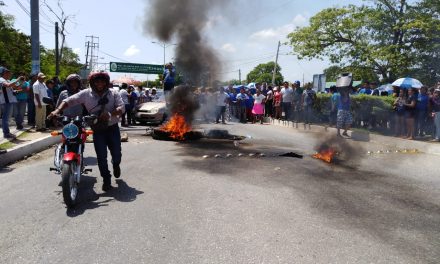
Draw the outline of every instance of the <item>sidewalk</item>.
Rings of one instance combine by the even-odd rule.
[[[43,150],[55,144],[60,141],[59,137],[52,137],[49,130],[45,132],[37,132],[33,129],[26,125],[23,130],[17,130],[15,126],[11,126],[9,131],[17,137],[17,138],[13,140],[3,138],[2,132],[0,135],[0,168],[17,161],[22,159],[33,154]]]
[[[379,135],[367,131],[351,130],[348,133],[350,136],[349,140],[360,142],[368,148],[369,143],[372,143],[372,150],[376,151],[397,150],[416,150],[420,152],[437,155],[440,155],[440,143],[436,142],[403,139],[396,137]],[[293,122],[273,119],[269,119],[270,124],[279,126],[290,127],[298,131],[310,131],[314,133],[325,133],[331,135],[336,135],[337,131],[336,128],[330,127],[325,127],[324,125],[316,124],[312,124],[310,130],[304,130],[304,123],[298,123],[298,129]],[[380,145],[380,149],[376,148]]]

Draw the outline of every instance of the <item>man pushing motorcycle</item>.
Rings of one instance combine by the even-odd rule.
[[[63,100],[61,104],[47,117],[52,118],[56,116],[65,109],[72,106],[82,104],[89,113],[98,116],[98,122],[92,126],[94,147],[97,157],[98,165],[103,182],[102,190],[106,192],[112,189],[111,180],[111,174],[108,168],[107,157],[107,147],[112,157],[113,171],[115,178],[119,178],[121,174],[120,165],[122,155],[121,148],[121,140],[119,126],[118,127],[119,117],[125,112],[124,104],[118,92],[109,88],[110,78],[106,72],[94,72],[89,77],[90,88],[81,91]]]

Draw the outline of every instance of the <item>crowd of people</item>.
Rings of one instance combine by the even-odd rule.
[[[317,99],[316,93],[311,86],[301,87],[299,80],[290,84],[285,81],[282,86],[272,87],[266,83],[256,84],[255,90],[243,86],[235,88],[231,85],[227,87],[220,87],[217,92],[213,89],[202,88],[198,90],[197,95],[201,108],[202,119],[206,121],[214,120],[218,124],[221,118],[222,124],[227,120],[236,120],[242,123],[263,123],[263,117],[292,121],[296,127],[302,122],[305,129],[310,129],[315,113],[313,107]],[[431,135],[434,141],[440,141],[440,81],[436,87],[429,88],[423,87],[419,89],[394,87],[391,91],[380,90],[375,82],[364,81],[359,88],[352,87],[347,90],[338,90],[334,85],[324,92],[331,94],[330,101],[331,107],[328,119],[329,125],[337,127],[337,136],[348,136],[347,132],[354,121],[351,106],[351,97],[362,94],[377,96],[392,96],[395,100],[392,116],[390,121],[396,136],[411,139]],[[365,118],[362,122],[364,126],[371,126],[371,120]],[[217,105],[215,109],[209,108],[213,105]],[[344,130],[341,135],[340,129]]]

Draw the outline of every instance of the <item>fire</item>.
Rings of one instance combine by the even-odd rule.
[[[335,150],[331,148],[326,148],[328,149],[324,149],[317,153],[312,156],[313,158],[320,159],[328,163],[332,163],[331,162],[336,152]]]
[[[172,117],[165,125],[161,127],[161,130],[165,131],[170,133],[170,137],[177,140],[184,140],[184,137],[185,133],[189,132],[191,129],[190,125],[186,123],[184,116],[181,115],[176,113]]]

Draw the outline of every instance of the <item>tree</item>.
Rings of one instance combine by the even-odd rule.
[[[336,81],[338,76],[342,73],[349,72],[353,74],[353,79],[355,80],[359,80],[378,81],[378,77],[376,73],[370,68],[354,67],[353,66],[341,67],[336,65],[332,65],[324,70],[324,74],[326,75],[326,80],[331,82],[331,81],[335,82]]]
[[[371,5],[354,6],[350,5],[340,8],[328,8],[321,11],[310,19],[310,25],[296,30],[288,35],[294,51],[300,58],[321,58],[328,57],[331,62],[341,67],[348,67],[369,69],[382,76],[385,81],[392,81],[398,77],[409,75],[416,77],[423,77],[416,74],[418,69],[426,68],[427,60],[419,57],[424,56],[429,56],[436,52],[438,54],[438,49],[432,48],[432,44],[438,42],[440,23],[438,11],[434,6],[439,4],[436,0],[422,0],[411,5],[407,0],[373,0]]]
[[[63,57],[60,63],[60,73],[59,77],[61,81],[66,78],[70,74],[79,72],[83,65],[80,62],[79,56],[75,53],[74,53],[72,49],[68,47],[63,47]],[[41,71],[45,73],[48,76],[52,77],[56,75],[55,68],[55,49],[45,49],[43,46],[41,49],[41,54],[40,58],[41,62]]]
[[[274,70],[275,63],[273,62],[269,62],[265,64],[260,64],[255,67],[251,72],[249,72],[246,78],[247,82],[256,82],[261,83],[263,82],[272,83],[273,70]],[[281,68],[278,64],[276,67],[275,85],[281,85],[284,79],[281,73],[280,74]]]
[[[31,69],[31,52],[30,37],[20,32],[13,28],[13,23],[14,19],[11,15],[6,15],[0,12],[0,50],[3,52],[0,52],[0,65],[8,67],[13,73],[17,73],[21,72],[25,73],[29,73]]]
[[[48,9],[51,13],[53,13],[61,25],[59,34],[61,35],[61,42],[59,56],[59,58],[60,62],[63,58],[63,54],[65,41],[67,31],[66,30],[66,23],[70,20],[74,18],[74,15],[66,15],[63,8],[61,2],[63,1],[59,0],[58,0],[57,5],[60,11],[60,14],[57,14],[49,4],[47,4],[46,0],[44,0],[43,3]]]

